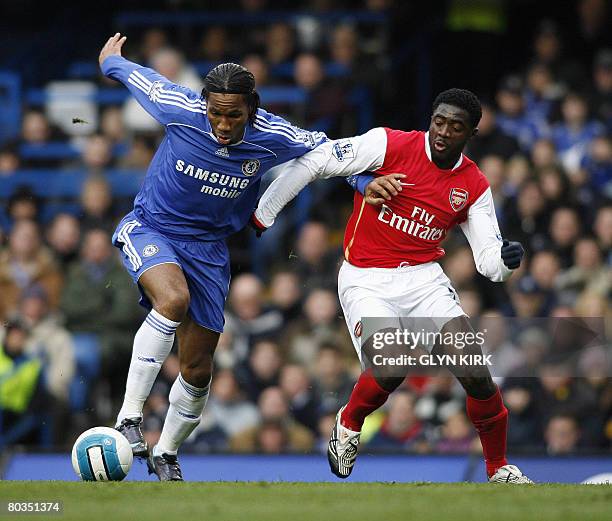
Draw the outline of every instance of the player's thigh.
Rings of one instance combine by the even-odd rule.
[[[181,268],[180,260],[171,241],[156,230],[137,220],[133,213],[129,213],[119,224],[113,236],[112,242],[120,251],[125,268],[139,288],[143,297],[141,303],[149,309],[153,307],[169,319],[181,321],[186,311],[189,303],[188,286]]]
[[[438,333],[446,323],[455,318],[465,315],[460,303],[458,296],[450,281],[441,268],[436,262],[418,272],[411,282],[411,287],[406,288],[405,302],[401,304],[401,314],[405,322],[404,326],[410,329],[422,330],[428,332]],[[429,345],[430,350],[434,345]]]
[[[396,308],[384,298],[385,289],[374,287],[376,283],[367,272],[360,273],[352,269],[341,269],[338,281],[338,290],[340,303],[344,314],[346,323],[355,349],[363,365],[362,352],[362,345],[366,345],[373,332],[372,327],[379,329],[396,329],[400,326]],[[364,318],[375,320],[367,320],[364,331]]]
[[[189,315],[193,322],[206,329],[221,333],[224,327],[224,308],[229,289],[230,278],[229,255],[225,241],[208,241],[206,242],[193,242],[180,244],[176,249],[188,286],[190,297]]]

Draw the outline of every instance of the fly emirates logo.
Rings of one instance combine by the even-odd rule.
[[[200,192],[211,195],[231,199],[239,197],[244,189],[249,185],[250,180],[214,172],[210,172],[201,168],[197,168],[193,165],[187,164],[182,160],[177,160],[175,167],[177,171],[189,176],[207,182],[201,186]]]
[[[378,220],[395,229],[411,236],[430,241],[438,241],[444,236],[445,230],[431,225],[435,217],[435,214],[431,214],[422,208],[415,206],[412,211],[410,218],[399,215],[393,212],[389,206],[383,204],[378,215]]]

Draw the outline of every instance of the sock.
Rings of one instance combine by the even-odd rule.
[[[484,400],[481,400],[468,396],[466,400],[467,409],[467,413],[478,433],[482,444],[488,477],[490,477],[501,467],[507,464],[506,455],[508,412],[502,401],[501,394],[498,387],[496,392],[490,397]]]
[[[200,422],[202,412],[207,402],[210,388],[210,382],[205,388],[199,388],[191,385],[184,380],[180,373],[171,390],[169,396],[170,405],[166,417],[158,444],[154,447],[154,455],[168,454],[175,455],[179,447]]]
[[[385,403],[390,393],[382,388],[376,381],[369,368],[361,374],[353,389],[348,403],[341,414],[340,421],[343,426],[353,431],[360,432],[366,417]]]
[[[144,404],[161,367],[171,350],[174,340],[176,329],[180,323],[168,319],[153,309],[148,315],[136,334],[134,340],[132,356],[128,373],[124,401],[117,418],[117,426],[126,418],[141,417]]]

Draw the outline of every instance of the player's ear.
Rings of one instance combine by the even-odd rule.
[[[473,129],[470,137],[473,137],[477,135],[479,130],[477,126],[476,128]]]

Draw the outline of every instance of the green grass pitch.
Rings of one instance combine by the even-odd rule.
[[[113,521],[127,519],[132,521],[179,520],[232,521],[325,521],[329,520],[436,521],[490,520],[499,521],[567,521],[612,520],[612,485],[556,485],[552,484],[525,486],[477,484],[463,484],[321,483],[247,483],[243,482],[189,483],[145,483],[17,482],[0,482],[0,500],[42,501],[63,500],[64,513],[53,515],[0,515],[1,519],[46,519],[90,521]]]

